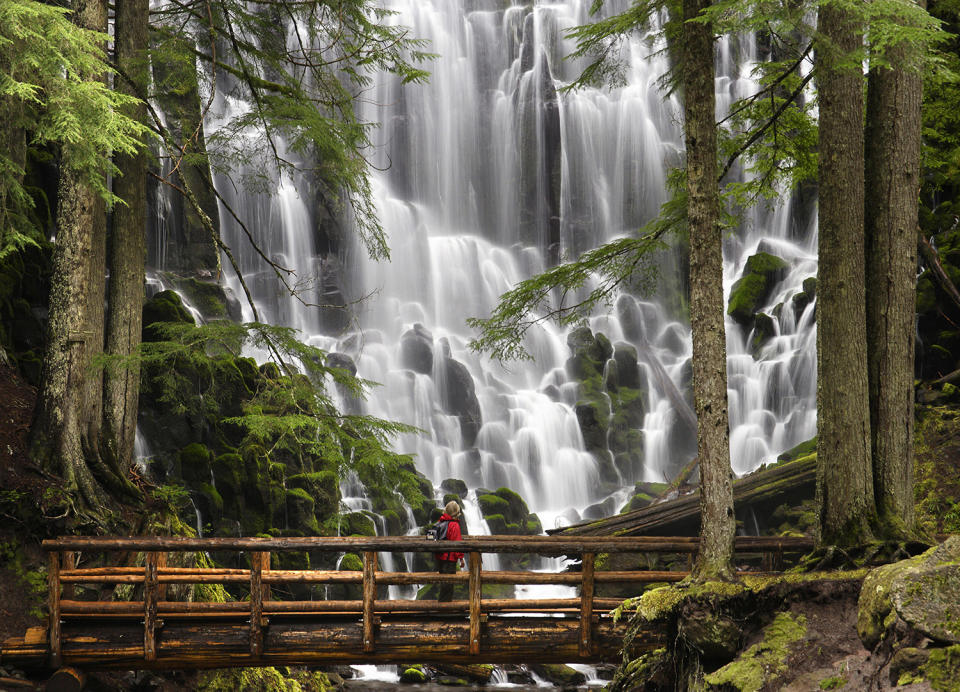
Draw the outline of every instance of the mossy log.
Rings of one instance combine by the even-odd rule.
[[[551,535],[574,536],[596,536],[611,535],[624,536],[657,535],[697,535],[699,528],[699,490],[694,493],[612,517],[578,524],[548,531]],[[734,482],[734,504],[738,511],[746,507],[775,506],[786,501],[797,502],[814,494],[816,475],[816,457],[812,455],[757,471]]]

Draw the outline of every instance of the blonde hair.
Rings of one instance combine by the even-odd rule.
[[[453,518],[455,518],[459,516],[461,512],[461,508],[457,502],[452,500],[446,504],[444,512]]]

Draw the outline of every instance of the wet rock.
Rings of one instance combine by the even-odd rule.
[[[762,349],[771,338],[776,335],[776,327],[773,318],[762,312],[758,312],[755,316],[753,334],[749,345],[751,353],[756,360],[758,358]]]
[[[624,387],[641,390],[645,388],[640,369],[638,359],[638,353],[635,347],[629,344],[622,342],[618,342],[614,348],[613,360],[617,363],[617,378],[619,387]]]
[[[399,681],[402,683],[414,684],[427,682],[428,677],[422,666],[418,664],[413,666],[403,668],[403,670],[399,672]]]
[[[479,401],[476,394],[474,381],[467,367],[453,358],[445,358],[443,364],[445,373],[444,381],[443,402],[447,412],[458,416],[464,445],[469,447],[474,445],[479,431],[482,425],[482,417]]]
[[[568,687],[580,685],[586,682],[585,675],[569,666],[562,664],[533,664],[529,667],[534,673],[544,679],[560,687]]]
[[[807,307],[816,297],[817,280],[815,276],[807,278],[803,281],[802,286],[803,290],[792,297],[792,303],[795,316],[798,320]]]
[[[624,334],[628,339],[634,342],[638,342],[644,338],[645,334],[644,319],[643,312],[633,297],[626,295],[622,295],[618,300],[616,304],[616,309],[620,324]]]
[[[450,478],[442,481],[439,487],[446,493],[455,495],[460,499],[465,498],[468,492],[467,486],[465,482],[459,479]]]
[[[352,376],[356,376],[357,372],[357,367],[353,359],[347,354],[336,352],[328,353],[327,360],[327,366],[333,368],[339,368],[348,371]]]
[[[171,322],[176,323],[195,324],[195,320],[183,305],[181,298],[175,291],[167,290],[159,293],[145,303],[142,316],[143,325],[142,340],[147,341],[159,341],[163,339],[162,333],[151,325],[157,323],[166,323]]]
[[[423,374],[431,375],[433,368],[433,336],[421,323],[417,323],[401,336],[400,353],[400,363],[404,367]]]
[[[603,501],[589,506],[583,511],[583,518],[587,520],[599,519],[611,516],[616,513],[616,500],[612,496]]]
[[[896,651],[891,658],[889,665],[889,676],[892,685],[897,685],[900,678],[904,673],[912,673],[917,672],[920,667],[927,662],[930,656],[930,651],[913,647],[905,647]]]

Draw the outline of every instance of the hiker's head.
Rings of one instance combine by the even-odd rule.
[[[456,518],[460,515],[461,511],[459,504],[455,501],[451,501],[446,504],[444,512],[452,518]]]

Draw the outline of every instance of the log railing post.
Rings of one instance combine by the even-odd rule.
[[[157,613],[159,590],[158,568],[159,564],[159,553],[149,551],[146,555],[144,577],[144,658],[149,661],[155,660],[157,652],[156,641]]]
[[[469,621],[470,625],[469,654],[474,655],[479,654],[481,614],[482,578],[481,566],[482,567],[481,553],[474,551],[469,553]]]
[[[259,658],[263,652],[263,621],[262,617],[263,609],[263,595],[262,576],[264,556],[269,556],[269,553],[255,552],[251,554],[250,585],[250,652],[253,657]]]
[[[77,553],[69,551],[62,553],[61,561],[61,571],[64,571],[76,569],[77,563]],[[62,585],[62,600],[74,600],[76,595],[75,586],[71,583]]]
[[[375,575],[377,560],[377,553],[366,550],[363,555],[363,649],[366,654],[374,651],[374,604],[376,593]]]
[[[583,553],[582,558],[581,609],[579,652],[584,657],[591,655],[592,641],[592,632],[594,585],[595,557],[594,553]]]
[[[168,554],[165,552],[161,552],[157,554],[157,560],[158,578],[160,570],[167,567],[168,561]],[[157,592],[158,596],[158,601],[165,601],[167,597],[167,593],[168,589],[166,584],[158,584],[158,588]]]
[[[61,588],[59,572],[61,555],[57,552],[50,552],[48,558],[48,597],[49,617],[48,632],[50,652],[50,665],[54,668],[59,668],[61,664],[61,632],[60,609]]]

